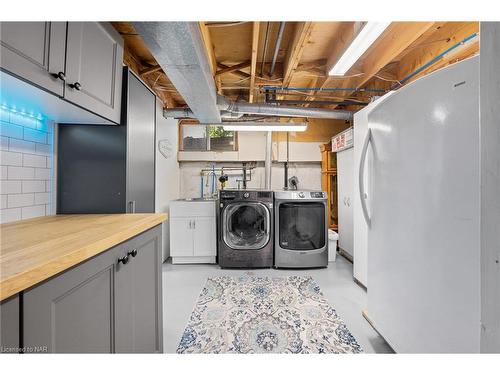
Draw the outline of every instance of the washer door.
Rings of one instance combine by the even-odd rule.
[[[270,241],[270,214],[268,209],[264,204],[257,202],[235,202],[228,205],[223,212],[223,240],[228,247],[239,250],[257,250],[262,248]]]

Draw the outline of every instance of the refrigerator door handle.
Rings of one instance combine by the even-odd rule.
[[[359,191],[361,204],[363,215],[368,227],[370,227],[371,223],[371,219],[369,216],[367,207],[366,202],[366,196],[364,182],[364,173],[366,157],[368,149],[368,146],[371,140],[371,129],[368,129],[363,145],[360,162],[358,179],[359,183]]]

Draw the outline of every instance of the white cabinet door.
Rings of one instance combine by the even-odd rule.
[[[70,101],[101,116],[117,123],[120,123],[122,75],[123,42],[120,35],[108,23],[90,22],[68,22],[66,64],[66,83],[65,98]]]
[[[1,44],[0,55],[0,64],[2,68],[19,77],[62,97],[64,92],[65,53],[66,33],[66,22],[0,22],[0,31]],[[56,77],[60,73],[60,78]]]
[[[338,190],[338,218],[339,222],[338,226],[339,234],[339,247],[353,257],[353,197],[354,163],[354,149],[352,148],[337,153]]]
[[[191,218],[170,218],[170,252],[171,256],[178,256],[182,257],[187,256],[193,256],[193,237],[194,233],[193,224],[194,220]]]
[[[194,220],[194,256],[216,256],[216,221],[215,217],[199,217]]]

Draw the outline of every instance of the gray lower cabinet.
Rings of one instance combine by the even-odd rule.
[[[162,352],[162,315],[161,252],[161,230],[159,227],[154,230],[145,233],[129,241],[124,245],[123,253],[128,254],[130,261],[116,276],[116,299],[117,303],[116,316],[116,352],[125,353],[145,353]]]
[[[65,70],[66,31],[67,22],[0,22],[0,29],[1,46],[0,53],[0,67],[15,75],[59,96],[63,97],[64,89],[64,81],[56,76],[60,73],[64,74]]]
[[[44,351],[52,353],[103,353],[126,352],[162,352],[162,346],[161,247],[161,228],[157,226],[27,291],[23,292],[23,345],[27,350]]]
[[[16,295],[0,302],[0,353],[17,353],[20,346],[20,313],[19,296]]]

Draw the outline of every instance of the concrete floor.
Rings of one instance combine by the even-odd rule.
[[[169,353],[175,353],[180,339],[200,292],[206,281],[207,277],[214,276],[227,275],[235,277],[246,272],[261,276],[278,275],[310,275],[317,282],[328,301],[336,310],[358,342],[366,353],[388,353],[393,352],[382,337],[378,335],[362,316],[361,312],[366,306],[367,295],[365,291],[352,280],[352,264],[340,255],[335,263],[331,263],[327,269],[287,270],[266,269],[260,270],[232,270],[222,269],[217,265],[173,265],[168,262],[163,265],[163,310],[164,352]]]

